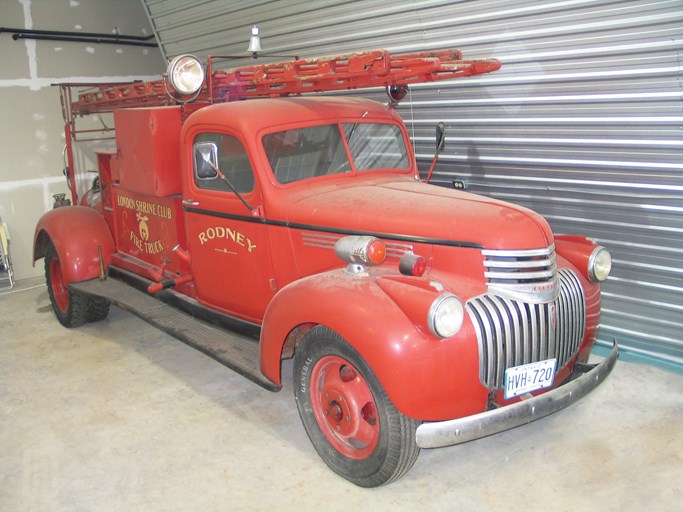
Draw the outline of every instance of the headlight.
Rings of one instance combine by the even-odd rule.
[[[435,335],[444,338],[455,335],[459,330],[462,325],[464,317],[464,309],[461,301],[455,295],[448,293],[444,293],[433,302],[428,314],[428,325],[431,332]]]
[[[170,61],[167,68],[167,79],[173,89],[178,93],[184,95],[192,94],[198,91],[201,87],[204,81],[204,72],[201,64],[198,58],[192,55],[185,54],[177,56]]]
[[[601,282],[605,281],[611,272],[612,262],[611,256],[608,250],[600,246],[594,250],[589,258],[588,267],[588,273],[591,278],[592,279],[597,282]]]

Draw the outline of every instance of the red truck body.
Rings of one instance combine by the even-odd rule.
[[[359,485],[372,486],[389,482],[407,472],[421,447],[443,446],[457,442],[463,428],[448,422],[484,415],[471,439],[535,419],[536,412],[516,413],[516,420],[489,420],[492,412],[520,410],[520,395],[531,403],[553,393],[582,396],[601,381],[614,363],[616,347],[606,363],[575,380],[596,341],[600,307],[599,283],[591,267],[602,248],[581,236],[555,236],[544,218],[523,207],[422,182],[406,128],[395,109],[369,100],[338,97],[275,97],[218,103],[188,110],[175,105],[114,109],[117,151],[98,153],[99,187],[77,205],[48,211],[36,228],[35,258],[46,256],[46,272],[56,314],[67,327],[103,318],[110,301],[120,305],[127,302],[94,288],[129,276],[150,295],[208,314],[210,323],[251,335],[258,352],[257,382],[273,390],[282,386],[281,359],[295,356],[294,386],[302,420],[316,448],[333,470]],[[534,376],[529,364],[553,377],[525,393],[514,381]],[[437,324],[460,314],[459,325],[445,337]],[[556,411],[556,398],[538,402],[539,416]],[[384,252],[380,262],[366,261],[372,244]],[[347,241],[354,247],[348,256],[339,247]],[[386,430],[401,424],[399,439]],[[440,310],[442,301],[451,301],[454,310]],[[218,348],[198,347],[211,355],[222,350]],[[573,391],[560,391],[572,379]],[[400,452],[404,462],[390,462]],[[442,429],[432,435],[426,427]],[[163,320],[152,321],[164,329]]]

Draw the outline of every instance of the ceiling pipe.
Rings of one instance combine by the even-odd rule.
[[[15,40],[24,39],[46,40],[68,42],[88,42],[104,44],[110,44],[136,46],[149,47],[158,47],[158,43],[150,43],[126,40],[124,39],[110,39],[90,37],[78,37],[56,36],[37,35],[19,34],[15,34],[11,37]]]
[[[159,45],[155,42],[149,42],[155,36],[129,36],[125,35],[105,33],[75,32],[25,29],[16,29],[1,27],[0,33],[5,32],[12,33],[13,40],[24,39],[47,40],[73,42],[88,42],[106,44],[131,45],[135,46],[154,47]]]

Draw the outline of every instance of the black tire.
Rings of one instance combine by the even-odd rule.
[[[90,297],[84,294],[71,290],[65,282],[63,276],[61,263],[56,250],[52,242],[49,242],[46,253],[45,260],[45,271],[47,287],[53,310],[59,321],[63,326],[71,328],[80,326],[86,323],[90,319],[92,301]],[[102,313],[101,309],[94,312],[94,316],[101,320],[97,315]]]
[[[401,477],[412,467],[420,452],[415,442],[415,433],[420,422],[402,415],[393,404],[370,368],[357,351],[335,332],[323,326],[317,326],[305,336],[296,350],[294,360],[294,393],[302,423],[315,449],[328,466],[340,476],[361,487],[375,487],[389,483]]]
[[[109,312],[110,306],[110,302],[106,299],[99,297],[89,297],[89,301],[87,321],[91,323],[101,321],[107,318]]]

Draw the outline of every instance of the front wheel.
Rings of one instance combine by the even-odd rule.
[[[58,254],[51,241],[47,248],[45,259],[45,272],[48,291],[54,312],[61,324],[67,327],[78,327],[87,322],[93,322],[100,321],[107,317],[109,310],[109,303],[106,299],[96,298],[71,290],[65,281],[62,271],[62,265]]]
[[[317,452],[332,470],[353,483],[363,487],[374,487],[389,483],[399,478],[411,468],[420,452],[415,442],[415,433],[419,422],[403,415],[394,406],[370,368],[357,351],[335,332],[320,325],[309,332],[297,348],[294,360],[294,393],[302,423]]]

